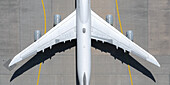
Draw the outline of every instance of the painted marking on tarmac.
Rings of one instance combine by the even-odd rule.
[[[121,21],[119,13],[118,3],[117,0],[116,1],[116,6],[118,17],[119,22],[120,26],[121,33],[123,34],[123,29],[122,28]]]
[[[44,34],[46,34],[46,17],[45,6],[43,0],[41,0],[43,8],[44,16]]]
[[[39,84],[39,80],[40,76],[41,68],[42,63],[40,63],[39,68],[38,76],[37,81],[37,85]]]
[[[46,15],[45,8],[43,0],[41,0],[43,8],[44,16],[44,34],[46,34]],[[37,85],[39,84],[39,81],[41,69],[42,63],[40,63],[39,68],[38,76],[37,81]]]
[[[119,22],[121,31],[122,35],[123,33],[123,29],[122,28],[121,21],[119,13],[118,3],[117,0],[116,1],[116,5],[118,17]],[[133,83],[131,73],[130,66],[128,65],[129,76],[130,76],[131,85],[133,85]]]
[[[131,85],[133,85],[133,83],[131,73],[130,66],[128,64],[128,68],[130,77]]]

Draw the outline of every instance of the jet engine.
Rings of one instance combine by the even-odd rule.
[[[111,25],[113,26],[113,16],[109,14],[109,15],[106,16],[106,22],[107,22]]]
[[[133,41],[133,31],[132,30],[128,30],[126,33],[126,37]]]
[[[55,14],[57,15],[54,15],[54,25],[52,26],[56,26],[57,24],[61,22],[61,16],[59,14]]]
[[[37,41],[41,36],[41,31],[39,30],[35,30],[34,33],[34,41]]]

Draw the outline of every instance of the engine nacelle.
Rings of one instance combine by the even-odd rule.
[[[133,31],[132,30],[128,30],[126,33],[126,37],[133,41]]]
[[[52,26],[56,26],[57,24],[61,22],[61,16],[59,14],[55,14],[57,15],[54,15],[54,25]]]
[[[106,22],[107,22],[111,25],[113,26],[113,16],[109,14],[109,15],[106,16]]]
[[[34,33],[34,41],[37,41],[41,36],[41,31],[39,30],[35,30]]]

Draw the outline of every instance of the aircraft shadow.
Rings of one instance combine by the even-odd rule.
[[[14,72],[10,80],[10,82],[28,70],[35,66],[40,64],[40,63],[45,61],[50,58],[50,59],[56,54],[54,53],[59,53],[69,49],[75,46],[76,46],[76,40],[75,40],[70,41],[72,42],[68,41],[64,43],[60,43],[56,45],[53,46],[52,49],[48,48],[43,51],[45,52],[39,52],[33,57],[23,65]],[[128,54],[130,53],[124,53],[124,51],[123,50],[119,48],[120,49],[115,49],[117,48],[113,45],[107,43],[103,43],[99,41],[93,40],[92,41],[92,47],[93,47],[102,51],[110,53],[114,58],[119,60],[124,63],[129,65],[145,75],[146,76],[153,80],[155,83],[156,81],[151,72],[137,61]],[[76,74],[76,83],[77,85],[79,84],[78,77]],[[77,68],[77,63],[76,66]],[[77,75],[77,70],[76,73]]]

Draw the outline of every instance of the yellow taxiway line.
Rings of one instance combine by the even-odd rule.
[[[122,28],[121,21],[119,13],[118,3],[117,0],[116,1],[116,6],[118,17],[119,22],[120,26],[121,33],[123,34],[123,29]],[[128,65],[129,76],[130,76],[131,85],[133,85],[133,83],[131,73],[130,66]]]
[[[45,8],[43,0],[41,0],[43,8],[44,16],[44,34],[46,34],[46,15]],[[42,63],[40,63],[39,68],[38,76],[37,81],[37,85],[39,84],[39,81],[41,69]]]
[[[38,76],[37,81],[37,85],[39,84],[39,80],[40,76],[41,68],[42,63],[40,63],[39,68]]]
[[[44,34],[46,34],[46,15],[45,8],[43,0],[41,0],[43,8],[44,16]]]

